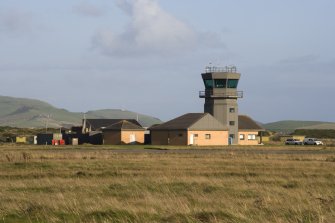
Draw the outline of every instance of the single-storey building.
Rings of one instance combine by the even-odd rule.
[[[82,132],[85,133],[91,132],[94,131],[100,131],[105,128],[125,120],[139,126],[141,126],[139,122],[137,120],[133,119],[83,119]]]
[[[138,124],[138,125],[126,120],[122,120],[120,121],[102,129],[103,137],[103,143],[106,144],[116,145],[125,144],[144,144],[144,138],[145,129]]]
[[[151,136],[151,145],[188,145],[211,146],[215,146],[228,145],[228,128],[222,124],[209,113],[189,113],[176,118],[162,124],[153,126],[154,127],[149,128]]]
[[[96,145],[100,145],[104,144],[104,134],[107,134],[107,132],[112,132],[107,129],[105,132],[104,130],[109,127],[114,126],[113,128],[123,121],[126,121],[142,128],[142,127],[137,120],[133,119],[83,119],[82,122],[83,125],[80,127],[76,127],[75,129],[78,135],[79,134],[88,135],[87,142],[85,143],[88,143]],[[118,141],[121,141],[119,140],[117,141],[108,139],[109,138],[111,133],[108,133],[107,140],[108,145],[109,144],[124,144]],[[138,142],[142,143],[141,141]],[[139,138],[138,136],[137,139]]]
[[[244,115],[239,115],[238,118],[239,139],[238,142],[239,145],[257,145],[261,143],[262,143],[261,138],[257,135],[259,135],[259,132],[264,131],[264,129],[258,125],[255,121],[248,116]]]

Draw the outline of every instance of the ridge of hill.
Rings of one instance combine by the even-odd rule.
[[[7,126],[25,128],[42,128],[46,126],[52,128],[69,127],[75,125],[80,125],[83,117],[83,113],[77,112],[71,112],[65,109],[57,108],[43,101],[33,99],[9,97],[7,96],[0,96],[0,126]],[[113,118],[117,119],[122,118],[129,118],[134,119],[138,118],[139,122],[144,126],[149,126],[163,122],[157,118],[142,114],[130,111],[118,109],[104,109],[100,110],[89,111],[85,114],[87,118]]]
[[[330,122],[314,121],[306,121],[288,120],[283,120],[285,121],[280,121],[263,124],[261,125],[266,129],[271,131],[284,132],[292,132],[297,129],[324,129],[328,128],[333,129],[335,128],[335,123]]]
[[[330,123],[326,122],[328,123],[323,123],[310,126],[299,127],[298,129],[307,129],[322,130],[335,130],[335,123]]]

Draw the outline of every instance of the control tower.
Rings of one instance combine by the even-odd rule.
[[[238,108],[237,99],[243,97],[243,91],[237,91],[238,83],[241,75],[237,71],[236,66],[217,67],[211,66],[207,66],[204,73],[201,74],[205,87],[205,91],[199,91],[199,98],[205,98],[204,111],[205,113],[209,113],[212,115],[223,124],[228,127],[229,131],[229,144],[238,144]]]

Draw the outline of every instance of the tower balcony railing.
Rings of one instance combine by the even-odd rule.
[[[233,73],[237,73],[237,70],[236,66],[231,65],[231,66],[220,67],[212,66],[206,66],[205,69],[205,73],[220,72],[226,72]]]
[[[204,91],[199,91],[199,97],[202,98],[228,98],[226,99],[233,98],[243,98],[243,91],[229,92],[224,92],[226,93],[220,92],[221,93],[215,92],[214,94],[213,90],[206,90]]]

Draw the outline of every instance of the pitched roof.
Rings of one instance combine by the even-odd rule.
[[[256,130],[261,131],[265,129],[263,128],[254,121],[253,119],[246,115],[239,115],[238,118],[238,126],[239,130]]]
[[[227,127],[226,127],[217,120],[211,115],[208,113],[188,113],[181,116],[171,120],[162,124],[153,126],[148,129],[153,130],[227,130]]]
[[[103,131],[114,130],[144,130],[144,128],[138,125],[126,120],[122,120],[122,121],[116,123],[105,128],[103,128]]]
[[[101,128],[105,127],[105,128],[121,121],[125,120],[139,126],[142,126],[134,119],[86,119],[86,127],[90,127],[89,126],[93,129],[91,130],[97,130]],[[83,121],[84,123],[84,120]]]

